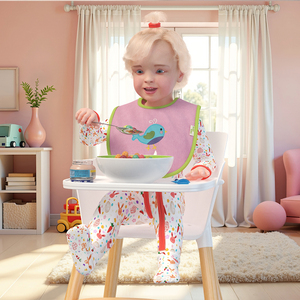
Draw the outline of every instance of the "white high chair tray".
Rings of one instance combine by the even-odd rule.
[[[85,182],[73,182],[69,179],[63,180],[63,187],[67,189],[86,190],[99,190],[108,191],[112,190],[135,191],[143,191],[166,192],[192,192],[203,191],[215,187],[217,183],[218,178],[214,177],[205,180],[199,181],[192,181],[188,184],[177,184],[171,181],[164,179],[158,180],[152,183],[123,183],[111,181],[111,180],[104,176],[97,176],[93,183]]]

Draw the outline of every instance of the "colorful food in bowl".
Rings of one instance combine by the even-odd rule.
[[[113,157],[118,158],[147,158],[142,154],[136,153],[132,155],[129,155],[127,151],[123,151],[122,154],[118,154]]]
[[[133,158],[134,154],[130,156],[121,158],[122,157],[116,158],[115,155],[99,156],[97,158],[97,163],[99,168],[107,177],[116,182],[133,183],[149,183],[159,179],[163,177],[167,174],[171,167],[173,162],[173,156],[145,155],[143,159]]]

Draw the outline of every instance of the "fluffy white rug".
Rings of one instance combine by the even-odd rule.
[[[291,281],[300,281],[300,247],[293,240],[278,232],[271,232],[269,233],[222,233],[214,234],[213,239],[214,247],[214,257],[218,275],[220,282],[228,282],[232,283],[245,282],[268,282]],[[157,267],[156,258],[156,241],[145,239],[124,239],[119,277],[119,283],[151,283]],[[180,267],[181,283],[198,283],[202,281],[201,274],[198,249],[195,241],[184,241]],[[72,266],[72,261],[70,253],[67,253],[49,275],[48,280],[49,283],[67,283],[70,277]],[[107,253],[98,264],[96,268],[90,275],[85,277],[85,283],[104,283],[107,263]]]

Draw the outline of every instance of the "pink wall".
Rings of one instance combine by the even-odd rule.
[[[25,81],[34,86],[35,79],[39,77],[41,89],[47,85],[54,85],[56,91],[50,93],[46,102],[42,102],[39,111],[40,120],[46,131],[47,136],[43,146],[49,146],[53,148],[51,152],[51,213],[59,213],[63,211],[63,204],[66,198],[70,196],[71,192],[62,188],[62,179],[69,177],[69,171],[72,161],[72,131],[73,109],[72,103],[73,97],[74,62],[77,19],[76,12],[68,14],[64,12],[63,7],[66,2],[20,2],[0,1],[0,67],[18,66],[19,70],[19,82]],[[0,112],[0,123],[16,123],[22,125],[24,131],[27,127],[31,117],[31,109],[25,98],[25,94],[21,86],[19,90],[20,108],[18,112]]]
[[[272,50],[273,76],[274,108],[274,140],[276,188],[276,195],[277,201],[285,196],[286,180],[285,172],[283,164],[282,155],[288,149],[300,148],[300,139],[299,135],[300,123],[299,111],[300,113],[299,89],[300,67],[300,36],[299,32],[300,24],[300,20],[297,12],[300,11],[300,1],[277,1],[281,8],[279,12],[275,14],[270,13],[269,20]]]
[[[33,85],[38,76],[41,86],[50,85],[55,85],[56,91],[49,94],[48,100],[41,105],[39,112],[41,121],[47,133],[46,141],[43,146],[52,146],[51,159],[51,214],[61,213],[66,198],[70,196],[71,192],[62,188],[62,180],[68,177],[72,159],[73,84],[74,74],[74,63],[77,21],[77,12],[64,13],[63,6],[71,1],[22,1],[18,2],[0,1],[0,67],[6,67],[15,66],[19,67],[19,82],[25,81]],[[277,13],[269,12],[269,20],[273,58],[275,137],[275,156],[276,190],[277,200],[285,195],[285,176],[282,160],[282,155],[285,150],[300,147],[300,140],[298,136],[300,121],[298,114],[300,110],[300,101],[297,101],[300,73],[300,38],[299,34],[300,20],[296,14],[300,9],[300,3],[295,1],[272,1],[281,5],[281,11]],[[207,5],[230,4],[268,4],[269,1],[127,1],[108,3],[115,4],[172,5]],[[0,123],[17,123],[23,126],[24,131],[30,121],[31,110],[26,100],[23,90],[19,89],[20,108],[19,112],[0,112]],[[169,21],[217,21],[217,11],[189,11],[168,12]],[[105,3],[97,2],[89,2],[94,4]],[[75,1],[75,4],[84,3]],[[143,11],[143,15],[148,12]]]

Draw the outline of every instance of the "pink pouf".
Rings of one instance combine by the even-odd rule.
[[[263,231],[272,231],[280,229],[285,223],[286,221],[286,213],[284,209],[279,203],[271,201],[267,201],[260,203],[255,209],[253,213],[253,219],[254,223],[257,227]]]

